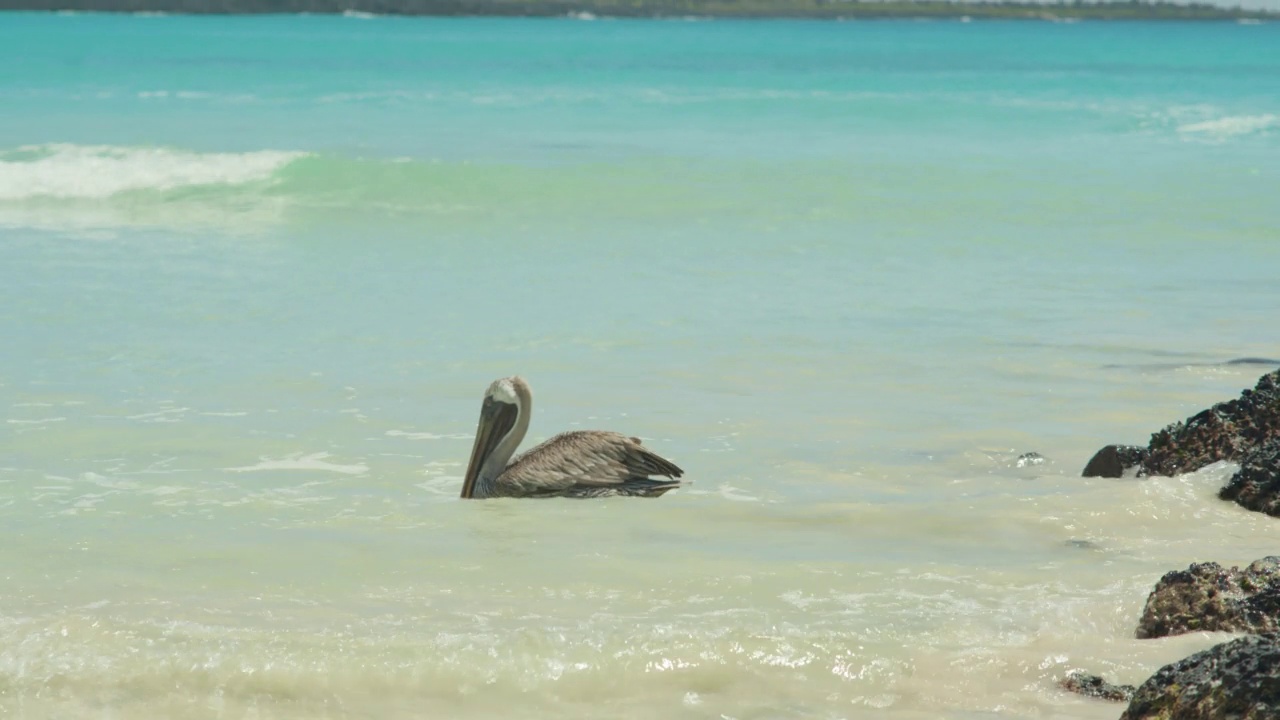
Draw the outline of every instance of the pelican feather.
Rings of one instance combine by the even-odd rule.
[[[471,460],[464,478],[462,498],[506,497],[598,497],[618,495],[626,496],[657,497],[682,485],[683,469],[644,447],[640,439],[614,432],[589,430],[561,433],[512,459],[515,450],[526,433],[532,408],[532,395],[527,383],[517,376],[495,381],[486,393]]]

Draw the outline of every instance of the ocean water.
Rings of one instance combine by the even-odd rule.
[[[514,20],[335,17],[203,18],[2,13],[0,33],[0,716],[18,718],[991,718],[1112,718],[1121,707],[1064,694],[1055,682],[1076,667],[1131,683],[1223,636],[1132,639],[1146,593],[1163,572],[1206,560],[1238,565],[1280,550],[1280,524],[1213,497],[1233,469],[1224,464],[1178,478],[1080,479],[1079,470],[1101,444],[1132,441],[1240,391],[1275,365],[1225,362],[1280,353],[1280,24]],[[575,427],[622,430],[682,465],[693,484],[658,500],[460,502],[457,497],[483,390],[494,377],[523,374],[537,397],[529,442]]]

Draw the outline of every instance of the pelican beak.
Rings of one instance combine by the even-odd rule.
[[[515,423],[518,407],[512,404],[486,397],[483,403],[472,453],[466,473],[460,497],[465,499],[474,497],[475,487],[480,471],[486,460],[496,447],[509,433]]]

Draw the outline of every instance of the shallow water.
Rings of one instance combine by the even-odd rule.
[[[1075,667],[1130,683],[1222,636],[1131,639],[1146,593],[1162,573],[1203,559],[1237,565],[1277,551],[1275,521],[1214,499],[1231,465],[1172,479],[1082,480],[1078,471],[1101,444],[1131,441],[1239,392],[1275,365],[1224,362],[1280,354],[1274,319],[1280,300],[1280,64],[1275,25],[520,21],[271,17],[267,19],[1,15],[0,27],[0,377],[0,569],[0,710],[19,718],[677,717],[714,718],[1116,717],[1120,708],[1063,694],[1054,683]],[[656,501],[462,503],[456,499],[484,386],[512,372],[527,377],[538,401],[529,440],[581,426],[632,433],[685,468],[693,485]]]

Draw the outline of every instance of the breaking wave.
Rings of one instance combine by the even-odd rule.
[[[178,230],[213,229],[254,232],[287,221],[325,222],[349,217],[416,218],[492,217],[498,211],[510,215],[584,213],[580,199],[602,185],[598,166],[578,166],[550,169],[510,163],[478,163],[409,158],[366,158],[268,149],[235,153],[206,153],[188,149],[54,144],[0,150],[0,227],[82,232],[129,227],[150,227]],[[679,194],[659,182],[670,175],[670,166],[640,160],[623,177],[607,172],[605,182],[612,197],[640,198],[657,194],[647,209],[662,213]]]
[[[82,232],[129,227],[174,230],[219,230],[252,232],[317,213],[346,213],[357,210],[385,213],[437,214],[458,211],[453,205],[446,206],[457,179],[475,171],[465,166],[399,159],[362,159],[269,149],[241,152],[203,152],[179,148],[60,144],[47,144],[0,151],[0,227]],[[434,192],[444,199],[431,199]]]
[[[51,144],[25,147],[0,153],[0,202],[39,198],[102,199],[135,191],[168,191],[191,187],[240,185],[270,180],[275,172],[307,154],[298,152],[262,151],[239,153],[205,153],[183,150],[159,148]]]
[[[1184,124],[1178,127],[1178,132],[1183,135],[1222,140],[1234,137],[1255,134],[1280,127],[1280,115],[1270,114],[1229,116],[1216,119]]]

